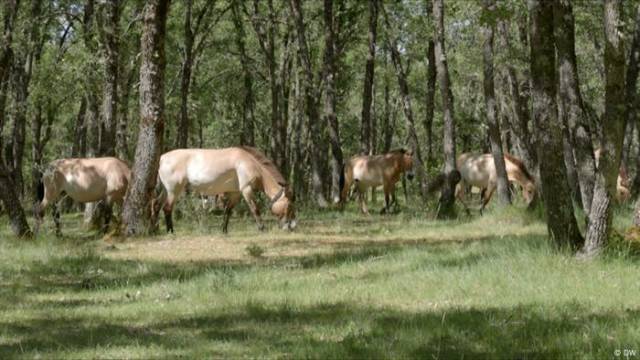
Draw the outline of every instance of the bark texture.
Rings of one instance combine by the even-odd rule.
[[[623,25],[622,4],[620,0],[605,0],[605,12],[604,16],[605,32],[605,49],[604,53],[605,75],[605,111],[602,121],[602,144],[595,184],[593,201],[589,215],[589,222],[586,235],[586,240],[580,255],[587,257],[592,257],[598,254],[607,242],[611,230],[612,214],[612,203],[615,199],[617,179],[620,164],[626,119],[625,84],[625,48],[624,39],[621,34]]]
[[[118,96],[119,66],[119,53],[118,49],[120,2],[119,0],[108,0],[102,3],[101,32],[104,56],[104,79],[101,118],[102,116],[101,126],[100,155],[114,156],[116,152],[116,140]]]
[[[433,0],[433,11],[435,27],[435,50],[437,74],[437,78],[441,93],[443,110],[443,142],[444,164],[444,171],[448,178],[454,178],[452,174],[456,171],[456,157],[454,105],[446,56],[444,26],[444,5],[443,0]],[[440,207],[438,213],[438,218],[452,218],[456,216],[454,203],[455,201],[455,189],[445,188],[441,193]],[[445,187],[455,185],[453,181],[447,181]]]
[[[164,84],[166,23],[170,0],[149,0],[145,5],[143,19],[143,32],[141,40],[141,55],[142,61],[140,69],[140,127],[132,171],[132,177],[124,204],[123,219],[126,235],[142,234],[151,228],[150,216],[150,204],[156,182],[159,159],[162,149],[164,130]]]
[[[529,0],[529,11],[531,15],[530,31],[531,35],[531,68],[534,122],[538,130],[537,146],[538,150],[538,158],[542,160],[539,165],[542,184],[542,192],[545,208],[549,235],[558,247],[579,247],[583,241],[575,219],[563,156],[562,126],[557,117],[556,96],[556,82],[553,15],[553,3],[545,0]]]
[[[15,185],[8,171],[5,167],[4,162],[0,158],[0,198],[8,214],[11,227],[14,234],[19,237],[28,237],[32,236],[24,211],[15,191]],[[19,5],[19,0],[6,0],[3,5],[4,28],[0,42],[0,79],[6,79],[6,76],[11,66],[12,57],[13,53],[12,49],[13,29]],[[5,108],[1,107],[0,112],[4,114]]]
[[[377,27],[379,7],[380,5],[378,0],[368,0],[368,49],[365,67],[363,94],[363,102],[361,116],[360,153],[366,155],[370,153],[370,144],[369,140],[371,136],[371,110],[373,94],[373,87],[375,71],[375,58],[377,34]]]
[[[592,200],[595,175],[595,161],[590,129],[588,125],[588,119],[584,110],[582,97],[580,92],[578,72],[575,50],[575,33],[573,12],[570,0],[559,0],[554,3],[554,16],[559,82],[559,104],[562,123],[567,127],[569,144],[572,150],[581,197],[581,202],[586,215],[589,212]]]
[[[497,176],[497,191],[500,202],[504,205],[511,203],[510,192],[502,146],[501,135],[497,111],[494,78],[493,56],[494,32],[495,25],[493,21],[495,17],[495,0],[483,0],[483,6],[486,22],[483,26],[484,37],[483,52],[483,84],[485,100],[486,114],[491,150],[494,160]]]

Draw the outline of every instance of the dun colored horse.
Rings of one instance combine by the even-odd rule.
[[[75,201],[82,203],[94,202],[103,200],[108,208],[103,231],[107,231],[111,217],[111,205],[115,203],[121,207],[130,180],[131,172],[126,163],[114,157],[106,157],[102,158],[77,158],[56,160],[49,163],[43,174],[41,183],[38,188],[38,202],[33,210],[36,216],[36,232],[37,232],[48,204],[54,204],[54,220],[56,228],[56,235],[61,235],[59,216],[59,212],[55,202],[60,196],[63,191]]]
[[[497,187],[497,174],[492,154],[478,154],[462,153],[457,160],[457,167],[460,172],[462,178],[456,190],[456,196],[463,204],[468,211],[468,207],[464,200],[465,193],[467,186],[474,186],[486,191],[483,199],[480,211],[482,212],[491,198]],[[530,204],[534,199],[536,191],[535,183],[522,161],[510,155],[506,154],[504,156],[508,180],[519,184],[523,190],[523,196],[527,204]]]
[[[345,165],[341,174],[340,183],[341,190],[340,205],[343,206],[346,201],[352,185],[354,184],[358,193],[362,213],[369,214],[366,203],[365,195],[368,188],[372,187],[383,186],[385,198],[385,206],[382,210],[382,213],[389,212],[392,204],[396,203],[395,190],[395,185],[401,177],[403,173],[407,172],[407,178],[412,179],[414,175],[413,170],[413,163],[412,152],[402,149],[398,149],[385,154],[369,156],[364,155],[351,157]]]
[[[260,230],[264,230],[264,225],[261,219],[258,207],[254,200],[254,192],[263,190],[270,200],[270,207],[273,214],[277,216],[283,228],[292,230],[296,225],[293,198],[282,175],[268,158],[255,148],[243,146],[221,149],[180,149],[171,151],[161,156],[159,168],[159,177],[167,196],[163,208],[168,233],[174,231],[172,217],[173,206],[178,197],[185,189],[187,185],[195,191],[205,195],[213,195],[224,194],[225,207],[222,231],[226,234],[231,211],[243,196],[247,202]]]

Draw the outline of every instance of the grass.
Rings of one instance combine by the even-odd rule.
[[[515,208],[453,221],[435,221],[413,208],[392,216],[360,216],[352,207],[344,213],[306,211],[299,215],[299,230],[293,233],[282,232],[271,222],[271,230],[260,234],[249,217],[235,217],[230,225],[230,234],[222,237],[219,227],[221,216],[195,216],[196,220],[176,219],[176,234],[120,241],[98,238],[80,228],[78,215],[64,216],[63,230],[67,237],[59,240],[47,234],[32,242],[6,239],[0,243],[0,358],[135,358],[164,357],[379,358],[612,358],[615,350],[640,350],[640,263],[631,255],[606,256],[591,262],[579,261],[569,254],[556,252],[548,243],[545,225]],[[616,226],[625,226],[629,212],[619,212]],[[0,236],[9,232],[3,223]]]

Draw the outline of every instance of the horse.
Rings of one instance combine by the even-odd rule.
[[[392,204],[396,204],[395,185],[400,179],[402,174],[406,173],[407,179],[412,180],[414,176],[412,151],[403,149],[396,149],[385,154],[366,156],[368,155],[353,156],[346,162],[340,175],[340,184],[341,192],[339,204],[343,208],[348,196],[351,187],[354,183],[359,196],[361,211],[365,214],[369,214],[366,204],[365,193],[369,187],[374,187],[383,186],[385,198],[385,205],[380,213],[389,213]]]
[[[630,189],[630,182],[626,168],[622,162],[620,165],[619,171],[616,182],[616,199],[620,204],[624,203],[629,200],[631,196]],[[599,166],[599,161],[601,153],[601,148],[597,148],[594,152],[596,168]]]
[[[47,165],[37,188],[38,202],[34,208],[34,212],[36,220],[36,234],[38,230],[45,212],[48,205],[54,204],[54,211],[53,215],[56,228],[56,235],[61,237],[60,220],[60,214],[55,202],[63,191],[76,202],[85,203],[103,201],[107,207],[106,217],[103,229],[104,233],[108,229],[111,218],[112,204],[117,204],[120,209],[131,177],[131,172],[126,162],[114,157],[103,157],[101,158],[71,158],[54,160]]]
[[[467,186],[474,186],[480,188],[485,195],[483,198],[480,210],[481,214],[493,195],[497,187],[497,174],[492,154],[478,154],[462,153],[457,160],[457,166],[462,178],[456,189],[456,196],[462,203],[468,212],[468,207],[464,200],[465,190]],[[504,154],[505,163],[508,180],[519,184],[523,190],[523,196],[528,206],[535,198],[536,190],[535,181],[526,168],[523,162],[515,157],[508,154]]]
[[[254,192],[263,190],[270,200],[270,208],[284,229],[293,230],[296,226],[294,203],[294,197],[281,173],[276,168],[272,161],[256,148],[245,146],[220,149],[179,149],[168,152],[161,156],[158,174],[166,196],[162,209],[164,213],[167,232],[174,233],[172,214],[173,207],[180,194],[184,191],[186,186],[204,195],[224,195],[224,214],[222,232],[227,233],[230,214],[232,209],[243,197],[247,203],[260,231],[265,228],[257,205],[254,200]]]

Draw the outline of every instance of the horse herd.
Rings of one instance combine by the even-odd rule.
[[[174,232],[172,217],[173,207],[179,196],[188,188],[203,195],[222,196],[224,207],[222,230],[226,234],[232,209],[244,198],[260,230],[265,229],[254,195],[258,190],[264,192],[269,199],[270,210],[277,218],[282,228],[291,230],[296,227],[294,195],[284,178],[272,161],[256,148],[245,146],[220,149],[180,149],[167,152],[160,157],[158,174],[160,193],[150,204],[152,219],[156,219],[161,208],[164,213],[167,232]],[[63,192],[76,202],[85,203],[102,201],[107,208],[103,230],[107,231],[111,217],[111,208],[115,203],[121,209],[131,177],[131,172],[125,161],[113,157],[57,159],[47,165],[38,188],[38,202],[34,208],[37,233],[48,205],[54,204],[54,219],[57,235],[61,234],[58,208],[55,204]],[[341,192],[338,207],[343,208],[353,187],[357,194],[362,212],[368,214],[365,192],[370,188],[383,187],[385,204],[382,213],[387,213],[396,202],[395,186],[404,174],[410,180],[414,177],[412,151],[398,149],[382,155],[354,156],[345,163],[340,179]],[[491,154],[476,155],[464,153],[457,158],[457,167],[462,179],[456,189],[456,196],[468,212],[465,194],[471,186],[481,189],[482,198],[481,213],[496,190],[497,180],[495,165]],[[521,160],[505,153],[505,161],[508,180],[522,188],[522,194],[527,204],[532,202],[536,193],[535,181]],[[628,193],[628,182],[622,168],[618,180],[618,199],[624,201]]]

